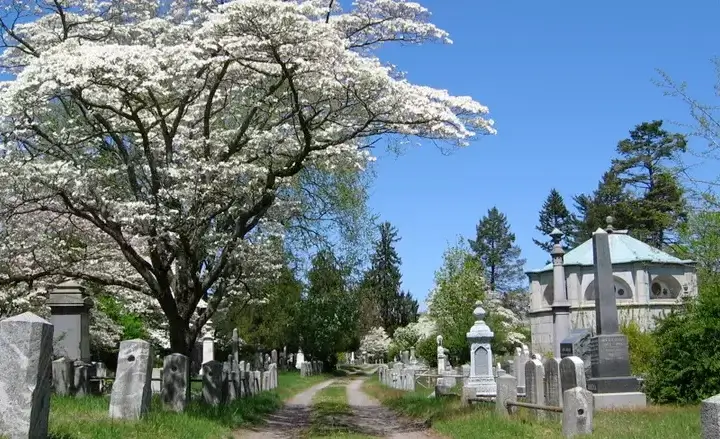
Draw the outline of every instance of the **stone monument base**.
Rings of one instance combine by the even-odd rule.
[[[596,410],[622,409],[645,408],[647,405],[647,399],[645,394],[641,392],[621,392],[617,393],[597,393],[593,394],[594,398],[594,406]]]
[[[603,393],[617,393],[638,392],[640,389],[640,384],[637,377],[627,376],[617,376],[615,377],[593,377],[587,379],[587,389],[594,393],[602,394]]]

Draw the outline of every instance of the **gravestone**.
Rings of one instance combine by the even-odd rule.
[[[544,388],[546,404],[550,406],[559,407],[563,406],[560,378],[560,360],[553,358],[548,358],[543,361],[544,374]],[[559,417],[554,413],[550,413],[549,417]]]
[[[494,334],[487,325],[484,320],[486,314],[485,310],[481,307],[481,302],[477,301],[473,313],[476,321],[467,333],[466,337],[470,345],[471,364],[470,373],[466,387],[475,387],[477,395],[484,396],[495,396],[497,391],[496,384],[492,369],[492,355],[491,344]]]
[[[271,352],[270,356],[271,358],[271,364],[277,364],[278,362],[278,351],[274,349]]]
[[[217,406],[222,402],[222,383],[223,363],[214,360],[206,362],[203,366],[202,395],[205,403],[210,405]]]
[[[579,357],[585,364],[586,376],[590,376],[591,370],[591,355],[590,344],[592,336],[591,330],[586,328],[579,328],[571,331],[567,338],[562,341],[560,346],[561,354],[561,359],[566,357],[573,356]]]
[[[584,389],[586,388],[586,377],[584,363],[580,358],[573,356],[566,357],[561,360],[559,369],[560,371],[560,377],[561,391],[562,393],[575,387],[580,387]]]
[[[173,411],[179,412],[183,412],[186,408],[190,398],[190,359],[186,356],[178,353],[174,353],[165,357],[163,362],[162,383],[161,395],[164,405]]]
[[[525,366],[529,359],[529,357],[521,347],[517,347],[515,352],[514,361],[513,363],[518,385],[518,395],[526,395],[525,382]]]
[[[11,439],[30,438],[46,438],[48,434],[48,423],[50,404],[53,345],[53,324],[31,313],[27,312],[0,321],[0,436],[5,436]]]
[[[82,361],[75,361],[73,366],[74,372],[74,395],[77,397],[82,397],[86,396],[90,394],[90,383],[89,379],[90,373],[88,365]]]
[[[202,365],[210,361],[214,361],[214,339],[210,334],[203,336],[202,343]]]
[[[73,361],[63,357],[52,362],[52,377],[53,387],[57,395],[64,396],[73,395],[74,372]]]
[[[642,407],[646,406],[645,394],[639,392],[639,380],[631,375],[627,337],[619,332],[619,327],[608,232],[599,228],[593,235],[594,278],[595,292],[596,336],[591,338],[590,346],[591,356],[591,378],[587,380],[587,388],[593,393],[606,396],[596,397],[595,406],[599,408]]]
[[[154,351],[151,344],[143,340],[135,339],[121,341],[119,349],[117,366],[115,379],[113,383],[110,402],[109,414],[110,418],[136,420],[146,414],[149,409],[152,396],[151,380]]]
[[[525,385],[526,389],[526,399],[528,403],[545,405],[544,379],[545,375],[544,369],[542,363],[536,359],[532,359],[525,363],[525,377],[526,381]],[[531,409],[530,410],[535,419],[545,419],[547,412],[541,410]]]
[[[517,402],[517,380],[513,375],[500,375],[497,380],[496,412],[500,416],[506,417],[518,410],[516,406],[507,407],[506,402]]]
[[[55,357],[64,357],[73,360],[80,360],[84,362],[90,362],[90,323],[89,312],[93,305],[92,299],[87,295],[83,286],[74,281],[66,281],[49,290],[47,305],[51,311],[50,321],[54,327],[54,344],[53,348]]]

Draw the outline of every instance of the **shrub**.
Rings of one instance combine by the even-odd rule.
[[[633,375],[646,377],[649,372],[651,363],[656,354],[656,344],[654,336],[651,332],[645,332],[641,330],[639,325],[636,322],[632,321],[621,326],[621,332],[628,338],[631,370]]]
[[[427,364],[431,367],[437,367],[437,348],[436,335],[431,336],[423,338],[417,343],[416,348],[416,356],[419,358],[424,359]]]
[[[684,310],[672,313],[658,322],[654,335],[656,349],[649,365],[646,386],[646,391],[653,400],[659,403],[694,403],[720,392],[720,344],[716,343],[720,338],[720,282],[710,282],[703,285],[698,299],[687,302]]]

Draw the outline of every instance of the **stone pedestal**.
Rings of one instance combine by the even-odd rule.
[[[495,396],[497,392],[497,388],[492,369],[492,364],[493,360],[492,355],[491,344],[494,334],[484,321],[485,311],[481,306],[480,302],[477,302],[473,313],[476,319],[475,323],[470,329],[466,336],[470,345],[470,354],[471,358],[470,373],[466,387],[475,388],[477,396]]]
[[[89,312],[93,305],[92,299],[87,295],[83,286],[74,281],[67,281],[56,286],[49,291],[49,296],[46,304],[50,307],[51,313],[50,321],[54,327],[53,353],[55,357],[63,357],[73,360],[78,360],[89,363],[91,358],[90,352],[89,317]]]

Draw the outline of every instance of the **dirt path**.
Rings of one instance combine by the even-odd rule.
[[[318,384],[296,395],[286,402],[281,409],[268,417],[265,424],[259,426],[253,429],[237,430],[234,434],[235,439],[268,439],[281,438],[286,439],[299,437],[310,425],[311,420],[310,416],[313,396],[322,389],[332,384],[335,380],[329,380]]]
[[[389,409],[382,406],[380,402],[366,394],[361,388],[363,380],[353,380],[347,387],[348,402],[352,409],[354,414],[352,421],[356,431],[370,435],[395,439],[438,439],[439,437],[427,429],[421,422],[413,421],[399,417]]]

